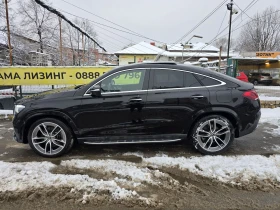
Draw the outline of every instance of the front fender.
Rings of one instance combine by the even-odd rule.
[[[23,141],[27,143],[27,137],[28,129],[36,120],[44,118],[55,118],[62,121],[63,122],[70,127],[75,135],[79,135],[79,132],[77,127],[73,120],[68,114],[63,112],[59,110],[44,110],[38,111],[38,110],[35,112],[29,112],[28,114],[25,118],[23,125],[22,133]]]

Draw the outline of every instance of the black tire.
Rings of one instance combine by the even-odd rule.
[[[74,139],[71,131],[69,127],[59,120],[52,118],[45,118],[38,120],[34,123],[33,123],[29,129],[28,134],[28,142],[33,151],[39,155],[44,157],[51,158],[59,157],[69,152],[72,148],[74,143]],[[41,124],[42,123],[53,123],[60,126],[60,128],[64,131],[66,138],[65,145],[63,149],[59,152],[55,154],[45,154],[39,151],[34,145],[32,141],[32,134],[34,130],[37,126]]]
[[[253,84],[255,85],[255,86],[259,84],[257,80],[254,80]]]
[[[207,155],[217,155],[222,153],[229,149],[234,139],[234,136],[235,130],[231,122],[226,118],[222,116],[218,115],[210,115],[205,117],[204,117],[197,121],[192,129],[190,137],[193,143],[193,146],[201,153]],[[202,147],[199,142],[197,137],[200,127],[208,121],[211,120],[211,121],[214,120],[214,119],[224,123],[228,126],[228,131],[229,129],[228,136],[228,142],[223,148],[218,151],[209,151]]]

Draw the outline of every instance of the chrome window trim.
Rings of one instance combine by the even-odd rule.
[[[113,92],[109,92],[101,93],[101,95],[115,94],[128,93],[143,92],[148,91],[146,92],[163,91],[169,91],[178,90],[193,89],[204,88],[208,88],[220,86],[226,85],[226,83],[218,79],[199,73],[193,72],[186,70],[175,69],[163,68],[158,68],[152,67],[154,68],[139,68],[127,69],[119,71],[109,75],[93,85],[85,92],[84,96],[90,96],[90,94],[85,94],[95,85],[96,85],[104,80],[110,76],[114,75],[114,74],[126,71],[137,70],[145,69],[143,70],[152,69],[161,69],[175,71],[180,71],[203,76],[217,81],[221,83],[217,85],[206,86],[192,87],[175,88],[157,89],[140,90],[130,91]]]

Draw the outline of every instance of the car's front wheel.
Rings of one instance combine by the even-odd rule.
[[[207,116],[202,118],[203,119],[198,120],[192,130],[191,137],[192,138],[194,147],[199,151],[204,154],[209,155],[214,155],[219,154],[227,150],[230,146],[234,139],[234,128],[231,122],[226,118],[222,116],[216,115]]]
[[[66,153],[72,148],[74,141],[71,131],[64,123],[59,120],[51,118],[44,118],[46,119],[41,119],[35,122],[30,128],[28,134],[28,142],[31,148],[38,154],[45,157],[58,157]]]

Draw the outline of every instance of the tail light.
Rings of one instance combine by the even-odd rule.
[[[266,78],[263,76],[261,76],[261,78]]]
[[[243,97],[247,98],[251,100],[257,100],[259,98],[257,92],[254,90],[249,90],[243,93]]]

